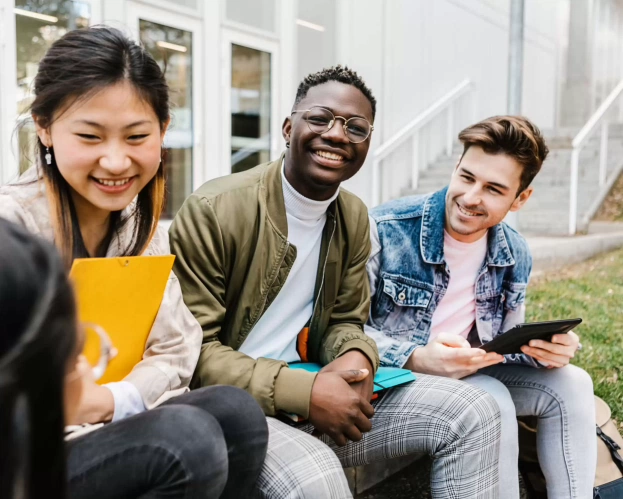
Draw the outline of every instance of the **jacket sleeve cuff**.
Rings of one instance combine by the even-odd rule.
[[[114,410],[112,423],[140,413],[146,410],[146,408],[140,393],[136,387],[132,383],[125,381],[109,383],[103,385],[111,391],[114,399]]]
[[[375,374],[378,369],[380,362],[377,350],[368,342],[360,338],[354,338],[343,343],[340,348],[336,357],[337,358],[352,350],[360,350],[370,361],[373,367]]]
[[[292,369],[285,367],[280,370],[275,383],[275,391],[274,395],[275,409],[296,414],[305,418],[309,418],[309,412],[312,388],[316,377],[316,373],[312,373],[299,369]]]
[[[504,355],[503,364],[514,365],[525,365],[537,368],[548,367],[536,359],[532,357],[522,353],[523,354],[508,354]]]
[[[367,336],[373,340],[376,344],[378,349],[381,365],[390,367],[403,368],[406,363],[409,359],[414,350],[423,346],[412,342],[395,340],[391,338],[384,333],[369,325],[364,325],[364,331]]]

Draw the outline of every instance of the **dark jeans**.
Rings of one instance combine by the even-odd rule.
[[[84,436],[68,442],[68,464],[69,494],[72,499],[175,498],[244,498],[250,495],[265,458],[268,438],[268,431],[264,414],[252,397],[242,390],[227,386],[214,386],[196,390],[173,399],[154,409],[106,426]]]

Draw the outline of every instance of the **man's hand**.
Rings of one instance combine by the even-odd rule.
[[[430,374],[458,379],[468,376],[483,368],[500,363],[504,360],[503,356],[493,352],[488,353],[483,350],[471,347],[468,341],[459,335],[440,333],[435,339],[425,346],[414,350],[404,367],[413,371],[425,374]]]
[[[365,369],[369,371],[370,375],[365,377],[362,381],[355,382],[350,384],[351,388],[355,390],[365,401],[370,401],[373,394],[374,383],[373,385],[374,378],[373,374],[374,370],[371,362],[365,354],[358,350],[351,350],[336,359],[324,367],[320,372],[332,372],[341,371],[360,370]]]
[[[565,334],[552,335],[552,342],[541,340],[531,340],[529,344],[521,347],[523,353],[532,357],[548,367],[562,367],[568,364],[575,354],[579,347],[579,336],[572,331]]]
[[[349,384],[360,382],[371,374],[367,369],[358,370],[331,372],[319,372],[312,388],[309,420],[315,427],[315,433],[326,434],[339,446],[345,445],[349,440],[358,441],[362,439],[362,432],[370,431],[371,427],[370,419],[374,413],[371,404],[357,393]]]

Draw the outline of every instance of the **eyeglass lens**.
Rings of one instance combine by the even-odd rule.
[[[85,347],[83,352],[93,371],[93,375],[96,380],[102,377],[110,360],[114,357],[115,350],[111,343],[110,339],[106,333],[101,327],[94,324],[87,323],[83,323],[82,327],[85,335]]]
[[[335,117],[332,112],[327,109],[319,107],[313,107],[306,112],[305,118],[310,129],[313,133],[321,134],[325,133],[335,125],[336,121]],[[359,143],[365,141],[371,133],[371,125],[363,118],[354,117],[347,120],[345,124],[345,133],[348,139],[354,143]]]

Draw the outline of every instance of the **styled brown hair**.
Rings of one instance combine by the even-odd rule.
[[[105,88],[127,80],[145,101],[151,105],[163,129],[170,116],[168,88],[164,75],[157,63],[145,49],[114,28],[101,26],[71,31],[55,42],[41,60],[34,82],[35,98],[30,110],[40,126],[46,128],[51,126],[58,112],[81,99],[85,99]],[[76,258],[89,256],[84,244],[69,186],[58,170],[53,148],[49,149],[51,160],[49,165],[45,158],[48,151],[39,138],[36,145],[38,156],[38,167],[45,183],[56,245],[59,249],[67,266]],[[165,195],[164,150],[161,163],[156,174],[140,192],[129,216],[123,217],[120,211],[111,213],[108,233],[94,256],[103,257],[114,234],[119,232],[133,218],[133,234],[128,247],[123,250],[124,256],[136,256],[143,253],[155,233],[164,204]]]
[[[538,173],[549,152],[539,128],[525,117],[505,115],[491,117],[468,127],[461,131],[458,136],[464,147],[463,156],[471,146],[481,147],[487,154],[504,154],[516,160],[523,167],[518,194],[527,188]]]

